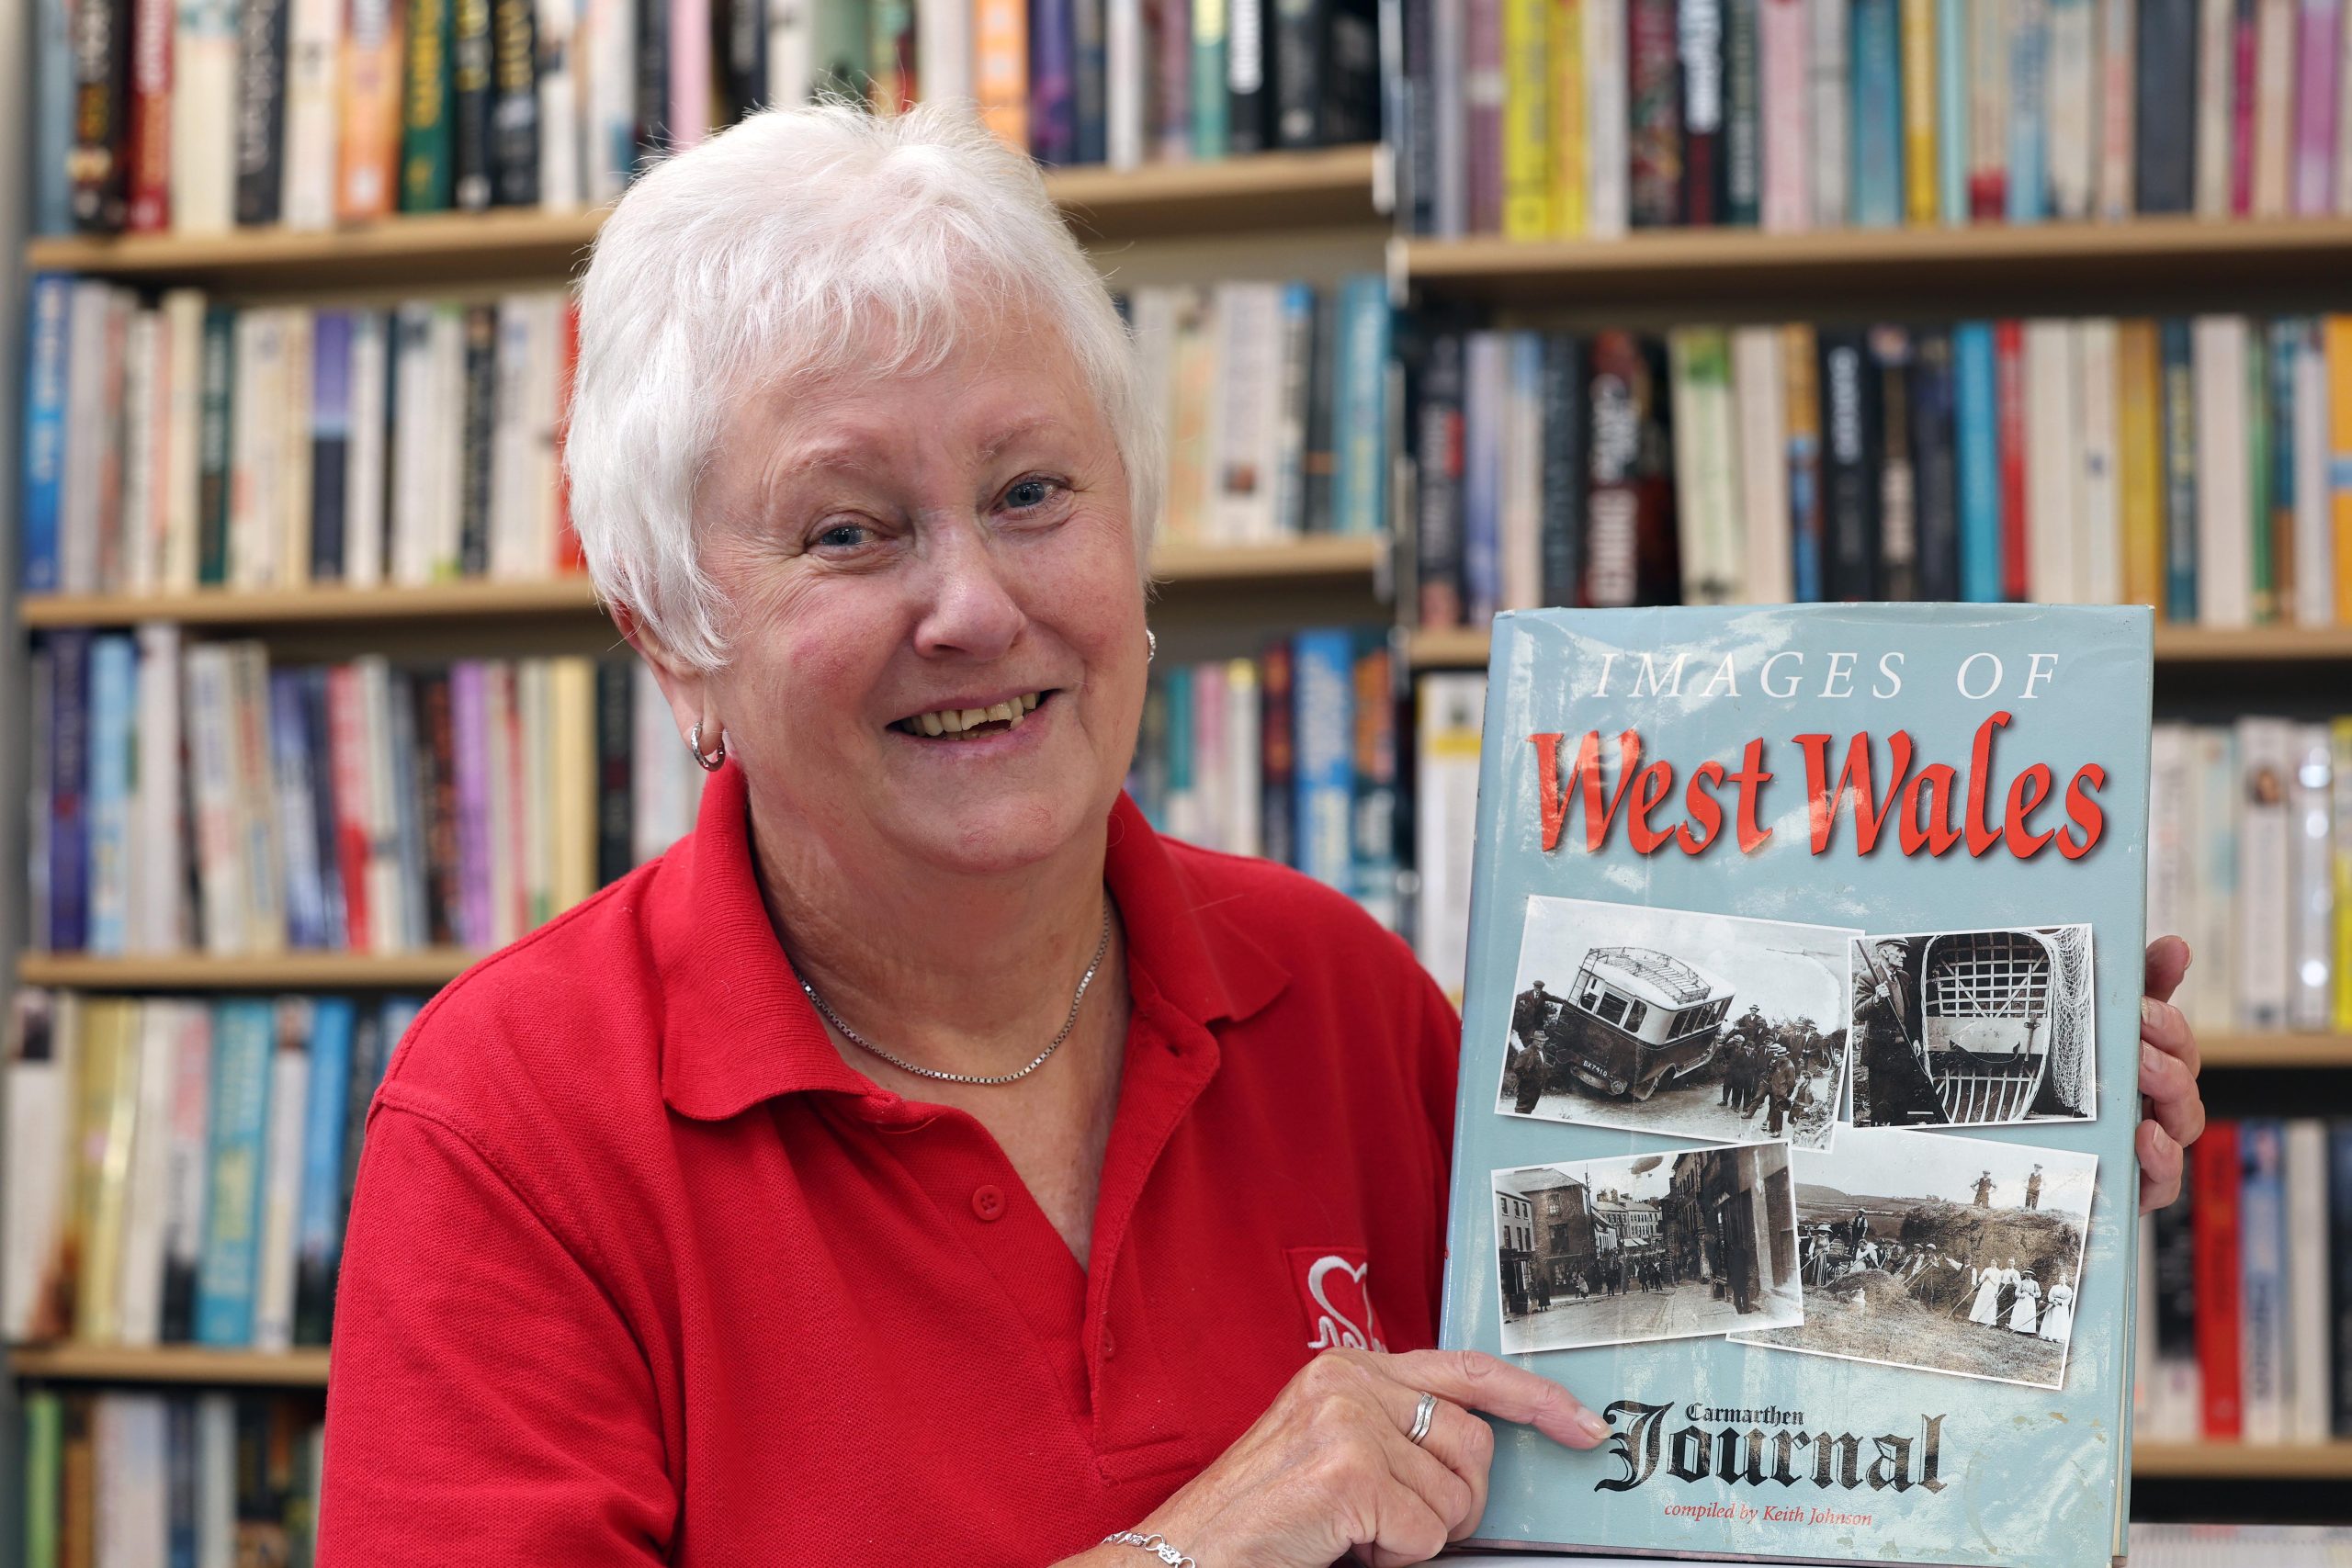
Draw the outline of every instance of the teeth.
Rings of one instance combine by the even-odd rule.
[[[919,716],[919,724],[923,735],[936,737],[944,733],[944,725],[941,715],[935,712],[928,712]]]
[[[986,709],[976,707],[961,709],[961,728],[965,729],[976,728],[978,725],[987,722],[989,716]]]
[[[963,710],[940,710],[936,716],[946,733],[960,734],[966,727],[966,718]]]
[[[1001,702],[992,705],[986,710],[986,716],[989,720],[1010,722],[1013,716],[1013,711],[1010,704]]]
[[[1024,694],[1021,700],[1025,712],[1033,710],[1038,705],[1040,699],[1040,694],[1033,692]]]
[[[1018,728],[1025,717],[1028,711],[1019,701],[1010,704],[1009,724],[1012,728]]]
[[[1044,693],[1031,692],[985,707],[948,708],[923,713],[900,721],[894,727],[926,737],[966,736],[982,725],[997,721],[1016,728],[1029,712],[1033,712],[1041,703]]]

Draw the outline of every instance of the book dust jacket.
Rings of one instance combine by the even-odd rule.
[[[1739,1558],[2096,1568],[2122,1554],[2128,1495],[2152,618],[2145,608],[1830,605],[1516,613],[1497,619],[1488,683],[1442,1344],[1498,1353],[1565,1385],[1611,1426],[1598,1450],[1571,1452],[1527,1428],[1501,1425],[1479,1544]]]

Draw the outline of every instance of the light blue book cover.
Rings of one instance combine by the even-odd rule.
[[[265,1181],[275,1014],[269,1001],[241,998],[216,1004],[214,1011],[209,1161],[204,1247],[198,1269],[195,1338],[198,1344],[245,1348],[253,1343]]]
[[[1482,330],[1466,334],[1464,344],[1462,497],[1462,566],[1464,609],[1472,625],[1489,617],[1500,605],[1500,534],[1504,467],[1501,433],[1508,420],[1508,369],[1510,333]]]
[[[2243,1179],[2240,1198],[2241,1330],[2241,1395],[2245,1435],[2250,1439],[2281,1443],[2286,1438],[2290,1371],[2286,1251],[2289,1245],[2283,1123],[2277,1118],[2246,1118],[2238,1126]]]
[[[1969,171],[1971,152],[1970,6],[1967,0],[1937,0],[1934,51],[1937,88],[1936,137],[1939,213],[1945,227],[1967,227],[1971,221]]]
[[[31,279],[28,305],[29,326],[26,395],[20,564],[22,590],[28,593],[54,592],[60,588],[61,563],[60,523],[65,443],[65,399],[69,358],[71,276],[45,272]]]
[[[1860,227],[1900,227],[1905,209],[1903,158],[1904,141],[1898,0],[1855,0],[1851,13],[1851,133],[1853,221]]]
[[[133,638],[125,633],[96,636],[90,644],[89,797],[89,886],[86,946],[95,954],[121,954],[126,949],[129,895],[130,817],[136,768],[137,718],[137,659]]]
[[[1355,274],[1340,280],[1338,307],[1340,343],[1335,369],[1335,467],[1332,510],[1334,532],[1362,536],[1379,533],[1387,527],[1387,454],[1390,448],[1388,381],[1393,325],[1385,279],[1380,274]]]
[[[1992,324],[1981,321],[1962,322],[1952,332],[1956,366],[1955,414],[1961,544],[1961,591],[1963,598],[1973,603],[1998,603],[2002,598],[2002,563],[1999,431],[1996,358]]]
[[[2006,218],[2012,223],[2037,223],[2048,218],[2049,107],[2047,102],[2048,28],[2046,0],[2012,0],[2010,14],[2007,152]]]
[[[1296,868],[1343,892],[1354,891],[1353,781],[1353,636],[1348,629],[1322,628],[1298,634],[1294,653],[1294,735]]]
[[[1569,1389],[1611,1427],[1599,1450],[1577,1453],[1527,1428],[1499,1424],[1481,1544],[1765,1559],[2100,1568],[2122,1552],[2128,1495],[2136,1211],[2135,1131],[2152,643],[2147,608],[1861,604],[1510,613],[1496,621],[1484,736],[1442,1345],[1504,1355]]]

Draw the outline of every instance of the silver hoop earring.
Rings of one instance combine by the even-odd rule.
[[[1150,629],[1147,627],[1147,660],[1148,664],[1156,658],[1157,645],[1156,634]]]
[[[702,725],[698,721],[690,729],[687,739],[690,750],[700,767],[707,772],[717,772],[723,764],[728,754],[722,728],[718,743],[711,751],[706,753],[701,743]]]

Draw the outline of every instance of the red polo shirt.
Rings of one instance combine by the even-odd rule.
[[[322,1568],[464,1560],[472,1565],[1047,1563],[1134,1524],[1232,1442],[1319,1346],[1374,1337],[1394,1350],[1433,1344],[1459,1023],[1408,949],[1339,895],[1286,869],[1161,840],[1124,796],[1109,818],[1106,879],[1126,925],[1132,1016],[1086,1270],[1080,1267],[989,1134],[968,1114],[888,1093],[842,1062],[798,988],[754,886],[741,776],[730,763],[707,787],[695,832],[667,854],[470,971],[434,999],[407,1036],[372,1107],[343,1267],[328,1406],[320,1548]]]

